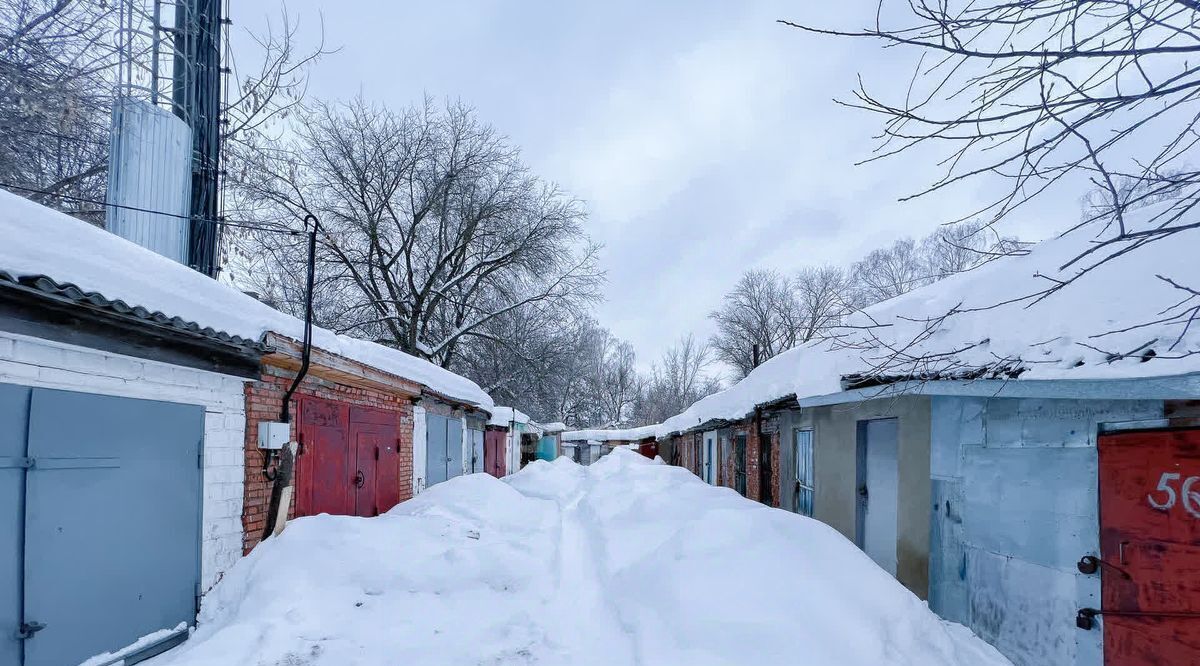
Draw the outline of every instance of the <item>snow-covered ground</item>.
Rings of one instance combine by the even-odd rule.
[[[539,461],[506,480],[475,474],[450,480],[376,518],[318,516],[293,521],[281,537],[263,543],[206,596],[197,631],[186,644],[149,662],[152,666],[474,664],[716,665],[721,664],[988,666],[1010,663],[962,626],[944,622],[844,538],[822,523],[765,507],[726,489],[710,487],[685,470],[656,463],[620,449],[588,468],[562,458],[552,463]]]

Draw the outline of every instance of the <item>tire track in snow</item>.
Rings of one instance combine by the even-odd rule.
[[[571,647],[572,664],[594,664],[608,666],[612,664],[640,665],[642,661],[638,652],[638,642],[632,628],[623,621],[618,607],[609,596],[606,555],[602,535],[588,522],[596,519],[586,501],[591,482],[585,475],[580,488],[568,497],[557,498],[560,514],[560,538],[558,544],[557,576],[558,580],[557,598],[552,607],[565,640]]]

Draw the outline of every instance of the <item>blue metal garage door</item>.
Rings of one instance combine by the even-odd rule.
[[[7,448],[0,454],[18,463],[0,470],[0,497],[17,499],[0,512],[0,542],[11,540],[22,570],[0,569],[0,631],[0,656],[25,666],[54,666],[77,663],[97,653],[115,650],[150,632],[194,621],[199,576],[201,489],[200,448],[203,432],[204,408],[197,406],[20,387],[4,386],[0,396],[0,432]],[[20,437],[10,437],[25,423]],[[23,624],[28,637],[18,638]]]

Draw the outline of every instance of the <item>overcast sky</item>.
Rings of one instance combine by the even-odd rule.
[[[367,99],[402,108],[427,94],[461,98],[518,145],[534,170],[587,202],[591,235],[606,246],[601,259],[608,274],[607,301],[596,309],[597,320],[635,345],[643,366],[654,360],[676,339],[690,330],[707,337],[712,328],[706,317],[745,268],[768,267],[789,272],[808,264],[846,263],[903,235],[921,235],[981,203],[990,186],[982,181],[935,198],[901,204],[896,199],[928,185],[938,173],[931,154],[914,154],[861,167],[853,163],[869,156],[881,119],[835,105],[833,97],[847,98],[859,73],[877,90],[903,86],[911,74],[911,55],[867,43],[812,36],[774,23],[777,18],[856,28],[872,15],[875,2],[713,0],[568,2],[543,0],[434,2],[285,0],[290,14],[302,22],[302,40],[313,41],[323,20],[327,45],[341,48],[314,69],[310,95],[334,100],[362,93]],[[1079,218],[1076,197],[1047,198],[1004,225],[1003,232],[1038,239]],[[235,48],[247,47],[240,30],[258,27],[281,6],[273,0],[234,3]]]

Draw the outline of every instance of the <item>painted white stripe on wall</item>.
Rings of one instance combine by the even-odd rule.
[[[416,404],[413,411],[413,466],[412,491],[414,496],[418,494],[424,490],[427,465],[426,418],[426,412],[424,407]]]

